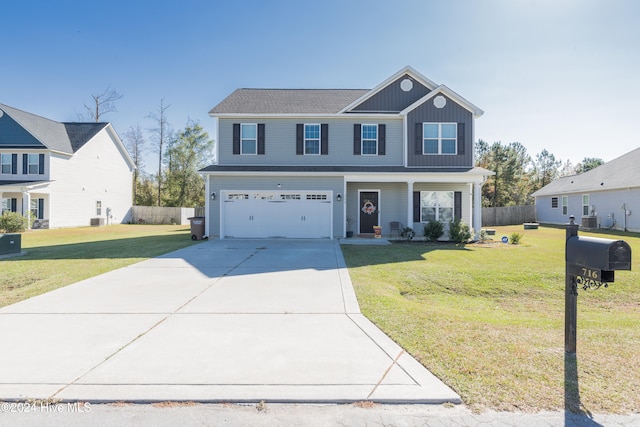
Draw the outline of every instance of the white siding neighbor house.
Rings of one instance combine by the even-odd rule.
[[[576,222],[586,228],[605,228],[640,232],[640,166],[640,147],[624,155],[582,174],[559,178],[534,193],[536,208],[537,220],[542,223],[559,224],[567,224],[571,215],[575,216]]]
[[[210,111],[210,116],[216,120],[216,163],[201,170],[206,185],[206,234],[223,238],[285,237],[290,238],[342,238],[351,232],[357,235],[373,235],[376,227],[382,227],[382,235],[389,235],[405,225],[414,228],[418,236],[422,235],[423,225],[432,219],[447,224],[457,217],[479,231],[481,227],[481,187],[492,172],[474,166],[474,121],[483,111],[447,87],[433,82],[410,67],[406,67],[371,89],[237,89]]]
[[[0,196],[2,212],[11,211],[31,216],[34,221],[34,228],[49,228],[83,226],[130,222],[132,202],[132,177],[135,166],[118,136],[110,123],[60,123],[4,105],[0,103]]]

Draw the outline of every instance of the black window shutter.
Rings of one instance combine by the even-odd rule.
[[[44,174],[44,154],[39,154],[39,169],[38,173],[41,175]]]
[[[378,155],[385,155],[386,153],[386,125],[384,124],[379,124],[378,127]]]
[[[465,124],[463,123],[458,123],[457,128],[457,155],[461,155],[465,154]]]
[[[361,124],[354,124],[354,138],[353,147],[354,155],[361,155]]]
[[[38,199],[38,219],[45,219],[43,218],[44,204],[44,200],[45,199],[42,198]]]
[[[233,154],[235,155],[239,155],[240,153],[240,124],[238,123],[234,123],[233,126]]]
[[[257,154],[260,155],[264,155],[265,153],[265,124],[258,124],[257,127],[258,134],[257,147]]]
[[[296,127],[296,155],[303,155],[304,153],[304,125],[302,124],[297,124]]]
[[[414,191],[413,194],[413,223],[417,223],[421,222],[420,213],[421,209],[420,208],[420,192],[418,191]]]
[[[28,156],[27,154],[23,154],[23,166],[22,171],[23,169],[23,174],[27,174],[28,172]]]
[[[11,212],[17,212],[17,200],[16,198],[12,198],[11,201]]]
[[[329,125],[327,124],[321,124],[321,155],[328,155],[328,129]]]
[[[458,192],[454,192],[454,218],[460,220],[462,219],[462,193],[457,191]]]
[[[423,128],[423,124],[421,123],[416,123],[415,126],[415,154],[420,155],[424,154],[423,153],[423,133],[422,135]]]
[[[12,154],[12,166],[11,173],[15,175],[16,173],[17,175],[17,154]]]

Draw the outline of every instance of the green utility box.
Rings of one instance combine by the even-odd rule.
[[[21,251],[21,234],[0,234],[0,255],[15,254],[19,254]]]

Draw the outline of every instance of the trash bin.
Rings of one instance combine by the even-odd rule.
[[[205,239],[205,217],[199,216],[197,217],[192,217],[186,218],[190,220],[191,228],[191,239],[195,241],[196,240],[201,240]]]
[[[380,226],[373,226],[374,232],[374,237],[377,238],[381,238],[382,232],[382,227]]]

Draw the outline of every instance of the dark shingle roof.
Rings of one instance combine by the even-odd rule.
[[[7,115],[11,117],[14,121],[48,149],[54,150],[70,154],[74,153],[94,136],[102,129],[108,125],[108,123],[62,123],[47,119],[0,103],[0,109]]]
[[[102,122],[100,123],[64,123],[72,148],[74,153],[92,138],[101,130],[109,124]]]
[[[210,111],[211,115],[222,114],[335,114],[368,92],[368,89],[251,89],[243,88],[235,91],[227,97]]]
[[[541,189],[533,193],[534,197],[592,191],[598,191],[636,187],[640,187],[640,148],[638,148],[630,152],[582,174],[563,177],[555,180]]]

